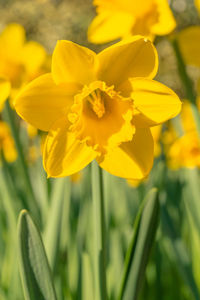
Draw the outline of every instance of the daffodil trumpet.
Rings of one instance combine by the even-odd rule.
[[[101,167],[113,175],[130,179],[141,179],[147,176],[151,169],[153,164],[154,144],[150,128],[176,116],[180,112],[181,103],[177,95],[169,88],[153,79],[157,72],[158,66],[158,59],[157,52],[151,41],[141,36],[134,36],[109,47],[97,54],[86,48],[69,41],[58,41],[52,57],[52,72],[39,77],[26,86],[17,97],[14,104],[17,112],[22,118],[38,129],[48,132],[43,151],[43,161],[44,167],[49,177],[59,177],[68,176],[81,170],[95,159]]]

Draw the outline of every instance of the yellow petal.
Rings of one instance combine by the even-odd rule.
[[[42,46],[38,43],[33,41],[29,41],[31,42],[26,43],[22,51],[22,61],[28,73],[33,73],[37,72],[44,62],[46,57],[46,52],[43,46]]]
[[[28,124],[27,128],[27,132],[29,137],[32,138],[36,137],[38,133],[38,130],[33,126],[29,124]]]
[[[8,126],[6,122],[0,121],[0,131],[1,151],[2,149],[6,160],[9,162],[13,162],[17,157],[17,153],[15,147],[14,141],[12,137],[10,132],[10,128]]]
[[[41,130],[48,131],[52,125],[59,117],[63,115],[67,115],[68,111],[72,104],[74,95],[80,87],[74,83],[70,83],[66,84],[56,85],[53,80],[51,74],[46,74],[39,77],[27,85],[22,90],[18,95],[14,102],[14,105],[17,112],[21,117],[23,119],[32,125]]]
[[[150,129],[153,137],[154,143],[154,156],[156,157],[160,156],[161,152],[161,145],[160,141],[162,132],[162,125],[158,125],[158,126],[151,127]]]
[[[181,31],[177,36],[178,41],[180,49],[182,53],[184,60],[186,64],[194,65],[195,66],[200,67],[200,54],[199,56],[200,50],[200,42],[199,44],[200,36],[200,26],[191,26]]]
[[[9,97],[11,89],[11,85],[9,81],[5,78],[4,77],[0,77],[0,112],[2,111],[4,104],[6,100]]]
[[[43,156],[43,161],[44,167],[49,177],[62,177],[71,175],[78,172],[89,164],[93,160],[94,160],[97,154],[92,148],[87,146],[85,142],[81,142],[75,138],[74,134],[68,131],[69,124],[66,118],[63,118],[56,121],[46,138],[44,147]]]
[[[176,116],[180,112],[181,108],[181,102],[178,97],[171,89],[164,85],[156,81],[148,79],[140,78],[130,79],[132,86],[133,91],[131,96],[134,101],[134,105],[137,113],[133,117],[133,122],[136,126],[143,127],[157,125],[166,121]]]
[[[151,27],[151,31],[153,34],[160,35],[164,35],[168,34],[174,30],[176,26],[176,22],[174,17],[170,8],[167,0],[156,0],[157,4],[158,14],[158,21]]]
[[[128,39],[122,41],[112,46],[107,48],[101,52],[97,56],[100,62],[98,73],[98,79],[105,81],[109,86],[114,84],[115,88],[116,88],[130,77],[145,77],[152,78],[156,75],[158,66],[158,61],[157,52],[155,48],[151,42],[143,37],[139,36],[135,36]]]
[[[0,52],[2,56],[2,52],[3,53],[12,60],[12,61],[17,62],[21,59],[21,50],[25,42],[25,31],[23,27],[19,24],[12,23],[12,24],[7,25],[6,27],[1,34],[0,39]]]
[[[132,15],[128,13],[122,11],[116,12],[118,11],[112,12],[114,11],[104,11],[95,17],[88,30],[88,38],[90,42],[95,43],[105,43],[116,39],[122,37],[126,35],[130,32],[134,19]]]
[[[191,103],[187,100],[184,100],[183,103],[181,112],[180,116],[181,120],[181,124],[185,132],[189,132],[197,130],[197,126],[192,109]]]
[[[104,160],[101,162],[99,161],[100,166],[107,171],[113,175],[125,178],[132,179],[141,179],[147,176],[151,169],[152,168],[154,151],[153,148],[153,139],[151,134],[150,129],[146,128],[142,129],[143,128],[137,128],[134,136],[131,142],[127,142],[122,144],[121,146],[114,149],[106,155]]]
[[[199,13],[200,11],[200,0],[195,0],[195,4],[198,11]]]
[[[192,168],[196,167],[200,168],[200,147],[199,140],[197,132],[195,130],[188,132],[187,132],[182,136],[174,141],[166,153],[167,155],[169,166],[170,168],[175,169],[182,167]]]
[[[2,147],[6,161],[10,162],[10,163],[15,161],[17,158],[17,152],[15,146],[14,141],[10,135],[9,137],[4,140],[2,144]]]
[[[55,49],[53,53],[52,62],[52,75],[54,79],[57,84],[67,82],[76,82],[86,84],[90,82],[95,79],[95,72],[97,65],[97,61],[96,54],[91,50],[87,48],[78,45],[70,41],[64,41],[60,40],[62,41],[58,41]]]

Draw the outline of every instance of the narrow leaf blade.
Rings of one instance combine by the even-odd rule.
[[[47,259],[42,240],[38,229],[31,218],[27,211],[22,210],[19,217],[18,230],[19,258],[19,263],[20,271],[24,294],[26,300],[56,300],[56,296],[51,273]]]
[[[133,232],[133,236],[130,247],[128,250],[125,268],[125,277],[123,280],[123,285],[120,293],[119,300],[136,300],[138,296],[143,281],[148,260],[154,241],[157,228],[158,224],[159,208],[159,203],[156,189],[152,189],[148,195],[146,200],[142,204],[137,216],[136,219]]]

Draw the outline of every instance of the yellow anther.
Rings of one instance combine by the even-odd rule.
[[[98,89],[94,91],[89,95],[87,100],[89,101],[92,106],[93,111],[94,111],[98,118],[101,118],[105,113],[105,108],[104,103],[103,96],[100,90]]]

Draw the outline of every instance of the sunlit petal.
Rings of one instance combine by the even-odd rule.
[[[76,84],[72,83],[56,85],[53,80],[51,74],[46,74],[39,77],[26,86],[19,94],[15,100],[14,105],[17,112],[21,117],[32,125],[36,127],[41,130],[48,131],[53,123],[61,116],[67,114],[73,102],[74,93],[75,95],[80,87]]]
[[[71,175],[79,171],[89,164],[93,160],[95,159],[97,154],[92,148],[87,146],[85,142],[81,142],[76,138],[74,134],[68,131],[69,124],[67,118],[62,118],[57,121],[52,127],[48,134],[45,141],[43,153],[43,159],[44,167],[49,177],[62,177]]]
[[[86,84],[90,82],[95,79],[95,74],[97,66],[97,60],[96,55],[93,51],[89,49],[69,41],[60,40],[62,41],[58,41],[52,57],[52,75],[56,83],[58,84],[66,82],[76,82]]]
[[[164,122],[171,118],[175,117],[179,113],[181,109],[181,102],[178,97],[171,89],[164,85],[156,81],[148,79],[140,78],[130,79],[132,86],[133,91],[131,95],[134,101],[134,105],[136,110],[136,112],[133,118],[133,122],[136,126],[143,127],[156,125]]]
[[[157,52],[155,48],[151,42],[143,37],[139,36],[135,36],[131,38],[126,40],[125,40],[105,49],[97,55],[100,63],[98,73],[98,79],[105,81],[109,85],[113,85],[117,88],[126,80],[131,77],[145,77],[152,78],[156,75],[158,66],[158,61]]]
[[[154,151],[153,148],[153,139],[151,134],[150,129],[147,128],[143,129],[136,129],[136,132],[131,142],[127,142],[122,144],[121,146],[116,148],[105,156],[105,158],[102,162],[99,161],[100,166],[107,171],[113,175],[125,178],[132,179],[141,179],[147,176],[151,168],[152,168]]]

